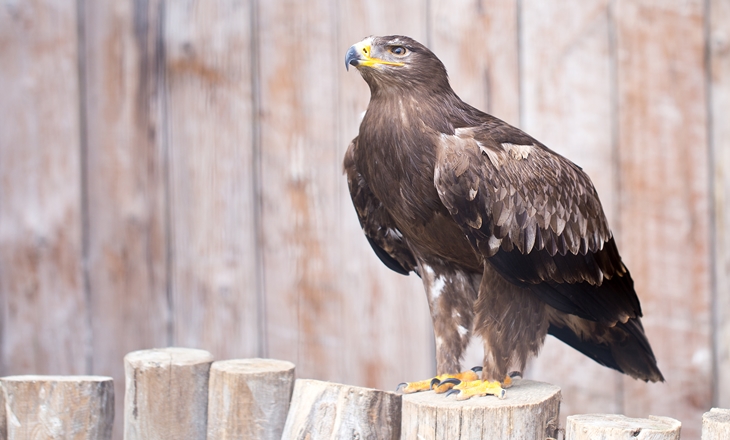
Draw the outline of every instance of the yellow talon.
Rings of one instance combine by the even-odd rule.
[[[432,390],[437,393],[444,393],[448,391],[458,384],[467,381],[473,381],[478,379],[477,373],[471,370],[469,370],[455,374],[441,374],[431,379],[415,382],[405,383],[401,383],[395,391],[407,394],[423,391]]]
[[[498,381],[490,381],[475,380],[463,382],[453,387],[453,389],[449,394],[454,393],[458,393],[457,400],[466,400],[472,397],[478,396],[493,395],[501,399],[505,398],[506,392]]]

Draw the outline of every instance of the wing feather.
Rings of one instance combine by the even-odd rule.
[[[529,287],[546,302],[561,311],[610,325],[642,315],[629,273],[621,261],[596,192],[589,178],[579,167],[518,130],[502,123],[500,125],[458,129],[454,135],[441,135],[434,183],[442,201],[477,250],[509,281]]]
[[[396,272],[406,275],[415,269],[416,261],[404,238],[387,210],[378,198],[373,194],[363,176],[357,169],[354,158],[358,139],[357,136],[348,147],[344,161],[344,171],[347,177],[349,191],[362,228],[374,252],[387,267]]]

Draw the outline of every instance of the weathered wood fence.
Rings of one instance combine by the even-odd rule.
[[[681,423],[673,418],[651,416],[643,419],[607,414],[576,415],[568,417],[566,429],[559,428],[560,389],[553,385],[520,379],[509,389],[506,399],[484,398],[458,401],[428,392],[402,396],[392,392],[306,379],[295,379],[294,366],[291,362],[266,359],[253,359],[214,361],[210,352],[195,349],[167,348],[132,352],[125,357],[124,440],[231,440],[235,439],[268,440],[340,440],[344,439],[423,440],[451,439],[472,440],[537,440],[563,438],[567,440],[626,440],[631,439],[680,440]],[[114,417],[114,390],[111,378],[94,376],[12,376],[0,378],[0,438],[11,440],[68,438],[78,440],[111,440]],[[727,440],[730,436],[730,410],[713,409],[702,417],[702,440]]]
[[[561,416],[578,413],[662,414],[681,420],[685,436],[700,436],[702,414],[714,406],[730,407],[730,64],[730,0],[194,0],[10,0],[0,6],[0,374],[104,375],[123,383],[123,355],[135,350],[172,345],[207,349],[220,359],[261,357],[291,360],[304,377],[386,390],[410,377],[424,377],[435,372],[430,316],[419,279],[394,274],[382,265],[364,240],[341,173],[342,154],[356,132],[370,92],[357,73],[344,71],[343,58],[348,46],[368,35],[407,34],[429,45],[445,63],[456,91],[464,100],[519,127],[584,168],[597,186],[622,255],[633,275],[645,315],[644,325],[667,383],[647,384],[620,376],[551,338],[524,376],[559,385],[564,393]],[[115,440],[121,439],[122,413],[116,412]],[[116,390],[116,409],[121,410],[124,392]],[[464,366],[480,364],[479,349]]]

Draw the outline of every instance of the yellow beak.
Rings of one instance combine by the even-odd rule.
[[[365,66],[366,67],[377,67],[384,65],[403,66],[405,63],[388,61],[377,58],[371,57],[372,50],[371,46],[372,42],[372,38],[369,37],[350,47],[346,54],[345,63],[348,70],[350,65],[357,67]]]

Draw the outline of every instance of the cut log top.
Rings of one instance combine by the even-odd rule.
[[[586,414],[567,417],[566,440],[591,440],[595,439],[612,440],[636,439],[641,440],[680,440],[681,423],[677,420],[667,417],[650,416],[646,418],[630,418],[623,415],[611,414]]]
[[[701,440],[725,440],[730,439],[730,409],[713,408],[708,412],[704,413],[702,418],[703,426]]]
[[[494,396],[487,396],[460,401],[451,396],[447,397],[443,394],[437,394],[433,392],[423,392],[405,395],[403,397],[404,401],[416,404],[423,407],[454,408],[470,408],[474,407],[485,408],[516,407],[527,406],[531,406],[560,395],[560,389],[557,385],[523,379],[516,381],[512,387],[506,389],[506,393],[505,398],[501,399]]]
[[[9,383],[12,382],[84,382],[88,383],[95,382],[102,382],[113,381],[112,377],[105,376],[77,375],[79,376],[45,375],[18,375],[14,376],[8,376],[2,377],[1,381]]]
[[[559,422],[560,388],[554,385],[527,380],[518,380],[507,392],[504,399],[488,396],[459,401],[453,397],[431,392],[417,393],[403,396],[401,439],[414,440],[433,440],[447,438],[458,438],[464,440],[509,439],[541,439],[555,437]]]
[[[213,364],[212,369],[228,373],[252,375],[253,374],[274,374],[282,372],[292,371],[295,367],[292,362],[270,359],[253,358],[251,359],[238,359],[222,361],[218,361]]]
[[[146,365],[157,366],[161,364],[165,364],[183,366],[196,365],[202,363],[213,362],[214,358],[208,351],[203,350],[184,348],[171,347],[167,348],[134,351],[127,354],[124,359],[130,366],[141,367]]]

